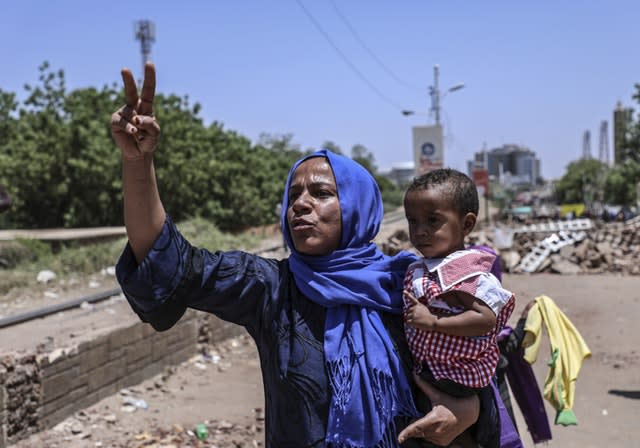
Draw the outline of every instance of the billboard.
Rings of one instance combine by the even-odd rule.
[[[476,186],[478,190],[478,194],[481,196],[489,195],[490,191],[489,190],[489,173],[487,169],[481,168],[474,168],[472,171],[472,179]]]
[[[443,133],[441,125],[433,125],[431,126],[419,126],[413,127],[413,148],[416,172],[416,176],[420,175],[435,169],[442,168],[444,163],[443,144]]]

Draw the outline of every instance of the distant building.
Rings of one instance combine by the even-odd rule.
[[[618,102],[614,111],[613,139],[614,143],[614,164],[618,164],[624,160],[626,156],[626,152],[628,149],[628,135],[632,120],[632,116],[633,110],[630,108],[624,108],[621,102]]]
[[[392,165],[391,169],[386,175],[389,179],[397,185],[402,187],[408,185],[412,181],[416,174],[415,169],[415,163],[411,161],[406,162],[400,162]]]
[[[512,144],[507,144],[500,147],[489,150],[484,149],[479,152],[475,152],[473,160],[467,162],[470,177],[475,169],[487,169],[490,177],[497,179],[499,183],[506,186],[529,185],[536,185],[539,181],[541,177],[541,165],[539,160],[534,152],[524,146]]]

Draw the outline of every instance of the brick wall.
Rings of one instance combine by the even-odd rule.
[[[198,348],[240,334],[244,331],[241,327],[221,321],[213,316],[189,310],[174,327],[165,332],[158,333],[149,325],[139,322],[90,339],[72,347],[58,348],[47,353],[35,354],[35,347],[33,353],[5,353],[0,356],[0,448],[6,448],[8,445],[46,428],[50,428],[72,414],[124,389],[162,372],[166,366],[179,364],[197,353]]]

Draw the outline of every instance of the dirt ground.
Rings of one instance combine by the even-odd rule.
[[[54,428],[35,435],[18,443],[13,447],[165,447],[263,447],[263,395],[258,362],[253,344],[247,337],[239,337],[212,348],[208,356],[199,356],[159,376],[104,400],[66,420]],[[640,282],[638,278],[608,275],[592,276],[536,275],[505,275],[504,285],[516,293],[518,302],[513,318],[514,323],[525,304],[538,295],[545,294],[554,299],[580,332],[592,351],[592,356],[585,361],[577,382],[574,410],[580,423],[576,426],[565,427],[553,425],[554,411],[547,404],[547,411],[552,427],[553,440],[547,445],[564,448],[627,447],[638,446],[640,438],[640,355],[638,347],[639,333],[636,324],[640,317]],[[541,388],[547,372],[548,344],[545,338],[534,370]],[[516,405],[517,423],[526,447],[534,446]],[[208,438],[200,442],[194,429],[199,422],[208,427]],[[126,403],[129,398],[142,398],[148,406],[146,410]]]

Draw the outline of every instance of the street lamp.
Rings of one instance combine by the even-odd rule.
[[[439,86],[439,66],[435,64],[434,69],[434,85],[430,87],[430,91],[432,103],[431,111],[435,113],[435,124],[438,125],[440,124],[440,102],[448,93],[456,91],[461,89],[466,86],[462,83],[457,84],[451,87],[441,96]]]
[[[439,88],[439,65],[434,65],[434,85],[429,87],[429,91],[431,98],[431,106],[430,111],[435,114],[435,124],[440,126],[440,102],[450,93],[463,89],[466,85],[463,83],[456,84],[445,91],[442,95]],[[417,113],[412,110],[402,110],[401,113],[405,116],[415,115]]]

